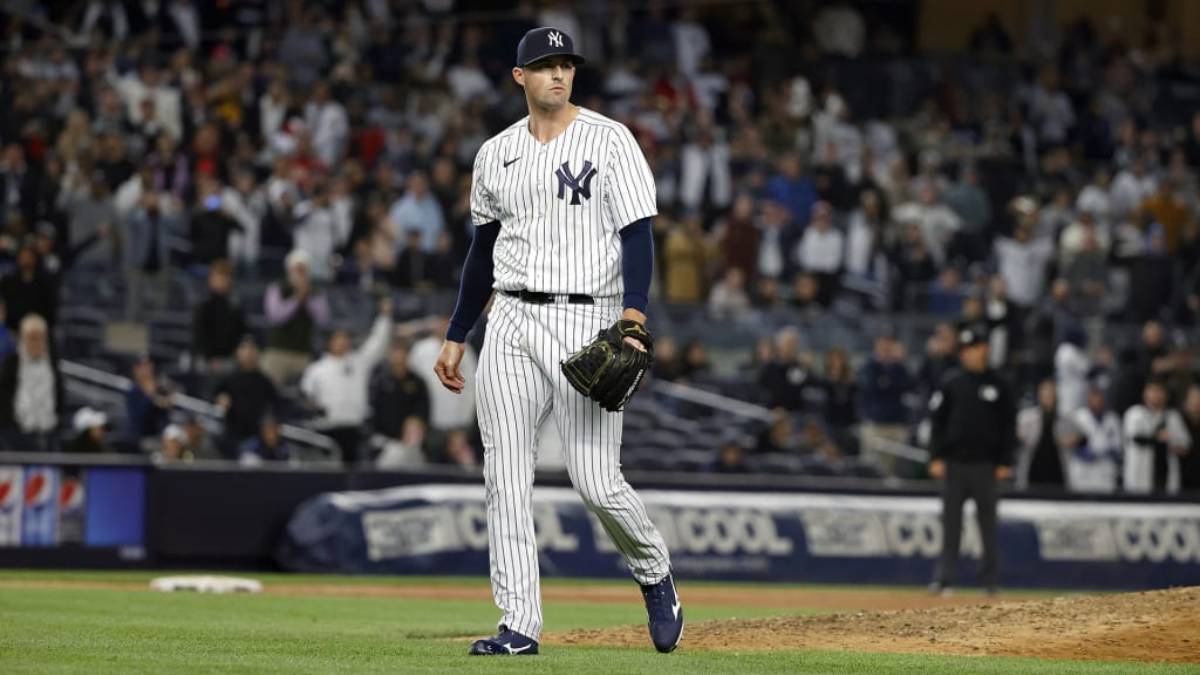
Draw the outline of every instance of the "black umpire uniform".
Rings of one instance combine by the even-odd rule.
[[[1011,473],[1016,442],[1016,403],[1009,384],[987,365],[988,337],[986,326],[968,326],[959,330],[960,367],[947,374],[931,398],[931,475],[944,474],[942,489],[943,549],[932,589],[945,592],[954,582],[960,550],[963,505],[968,497],[974,500],[984,555],[981,581],[990,592],[997,588],[997,482]]]

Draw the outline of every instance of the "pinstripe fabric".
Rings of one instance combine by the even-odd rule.
[[[552,416],[562,438],[564,456],[572,483],[585,504],[597,517],[625,559],[635,579],[641,584],[657,583],[669,573],[669,555],[661,535],[648,518],[643,503],[621,475],[619,460],[623,420],[622,413],[609,413],[573,389],[562,374],[558,364],[620,316],[620,305],[528,304],[507,296],[495,295],[489,322],[489,328],[479,363],[477,396],[483,442],[492,589],[495,601],[503,613],[501,624],[537,640],[542,626],[538,565],[531,506],[536,443],[539,429]]]
[[[562,438],[568,472],[585,505],[597,516],[640,584],[657,583],[669,573],[669,555],[661,535],[648,518],[643,504],[619,471],[623,414],[609,413],[573,389],[561,372],[559,363],[620,317],[623,286],[620,271],[620,228],[657,213],[653,176],[635,139],[625,126],[582,107],[578,116],[556,139],[542,145],[529,133],[526,117],[483,144],[476,158],[471,199],[472,217],[476,226],[499,220],[502,226],[494,249],[495,289],[588,294],[598,299],[597,305],[532,304],[494,293],[488,331],[478,366],[477,402],[484,449],[491,576],[494,599],[503,614],[501,624],[537,640],[542,629],[538,561],[531,506],[535,451],[539,429],[552,416]],[[587,180],[590,165],[597,173]]]

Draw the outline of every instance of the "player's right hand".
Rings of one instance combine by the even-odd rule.
[[[459,368],[464,352],[464,345],[461,343],[445,340],[434,367],[435,373],[444,387],[459,395],[465,386],[465,380],[462,375]]]

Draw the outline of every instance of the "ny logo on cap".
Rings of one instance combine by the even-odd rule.
[[[597,171],[590,161],[585,161],[579,175],[572,175],[568,162],[563,162],[559,169],[555,172],[558,182],[557,198],[565,200],[565,190],[569,187],[572,192],[570,205],[580,205],[580,197],[590,200],[590,183]]]
[[[563,46],[562,34],[557,31],[553,31],[548,34],[548,40],[550,46],[559,47]]]

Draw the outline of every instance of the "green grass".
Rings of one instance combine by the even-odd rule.
[[[329,596],[164,594],[123,590],[0,588],[0,672],[143,672],[330,673],[421,672],[644,673],[963,673],[1151,673],[1198,672],[1194,667],[1120,664],[982,657],[936,657],[805,651],[720,653],[683,650],[667,657],[650,649],[617,649],[544,646],[540,657],[528,659],[472,659],[464,655],[468,643],[461,636],[487,633],[497,618],[489,602]],[[635,600],[628,604],[546,603],[546,624],[553,630],[643,623],[643,608]],[[485,579],[298,576],[251,574],[267,583],[406,584],[485,587]],[[29,572],[0,573],[0,579],[144,582],[155,575],[142,572]],[[785,612],[751,607],[709,607],[696,605],[688,608],[691,620],[771,615]],[[573,581],[554,581],[548,584],[579,585]]]

